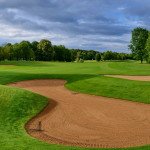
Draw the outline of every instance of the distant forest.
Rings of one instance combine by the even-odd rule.
[[[109,51],[104,52],[100,52],[92,50],[71,49],[69,49],[62,45],[52,45],[51,41],[50,41],[46,39],[43,39],[39,42],[35,41],[31,43],[28,41],[21,41],[23,42],[13,44],[9,43],[0,46],[0,61],[6,60],[10,60],[10,61],[14,60],[18,61],[20,60],[33,61],[55,61],[70,62],[75,61],[80,62],[84,62],[84,60],[95,60],[99,61],[104,60],[124,60],[133,59],[133,58],[132,54],[120,53]]]

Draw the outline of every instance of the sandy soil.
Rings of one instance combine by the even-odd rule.
[[[131,80],[144,81],[150,81],[150,76],[134,76],[120,75],[106,75],[104,76],[110,77],[119,78]]]
[[[150,144],[150,105],[146,104],[138,103],[122,100],[84,94],[75,93],[68,90],[64,87],[65,81],[61,80],[32,80],[30,81],[25,81],[12,84],[10,85],[13,86],[23,88],[45,96],[53,100],[50,100],[48,106],[38,115],[32,119],[27,123],[26,128],[27,132],[32,136],[47,142],[50,143],[61,144],[75,146],[85,147],[116,148],[125,147],[140,146]],[[40,120],[42,124],[42,131],[38,131],[38,126]]]

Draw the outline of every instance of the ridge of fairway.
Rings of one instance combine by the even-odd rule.
[[[75,93],[66,89],[63,85],[67,82],[63,80],[49,79],[39,80],[32,80],[9,84],[10,86],[19,87],[45,96],[51,99],[49,103],[45,109],[38,115],[29,121],[26,125],[26,129],[29,134],[34,137],[40,139],[49,143],[61,144],[75,146],[84,147],[107,148],[123,148],[128,147],[141,146],[150,144],[150,132],[149,128],[150,118],[150,105],[135,102],[125,101],[120,100],[122,99],[117,99],[78,93]],[[38,131],[37,127],[40,120],[42,123],[42,131]]]
[[[127,75],[105,75],[103,76],[109,77],[118,78],[131,80],[140,81],[150,81],[150,76],[138,76],[132,75],[134,76],[129,75],[131,76]]]

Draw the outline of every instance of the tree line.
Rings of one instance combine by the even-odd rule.
[[[142,64],[144,60],[145,61],[148,63],[150,63],[150,31],[144,28],[138,27],[139,28],[135,28],[132,32],[132,37],[129,47],[131,50],[133,55],[133,59],[134,58],[141,61]]]
[[[121,53],[114,52],[110,51],[107,51],[102,53],[97,51],[91,50],[71,49],[69,49],[62,45],[52,45],[51,41],[50,41],[46,39],[42,39],[40,42],[34,41],[30,43],[29,41],[22,41],[19,43],[11,44],[13,43],[8,43],[1,46],[0,47],[0,61],[6,60],[10,60],[10,61],[14,60],[18,61],[20,60],[33,61],[54,61],[71,62],[73,61],[82,62],[85,60],[95,60],[99,61],[104,60],[124,60],[131,59],[133,58],[131,54]]]

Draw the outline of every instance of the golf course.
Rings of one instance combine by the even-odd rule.
[[[0,104],[0,150],[150,150],[150,0],[74,0],[6,0],[0,0]]]
[[[149,64],[140,64],[140,62],[134,61],[111,61],[101,62],[89,61],[82,63],[68,62],[55,62],[3,61],[0,64],[0,117],[0,149],[5,150],[9,149],[16,150],[24,150],[28,149],[39,150],[43,149],[46,150],[80,150],[85,149],[89,150],[96,149],[102,150],[106,149],[115,150],[115,149],[122,150],[146,150],[150,149],[150,131],[149,127],[150,121],[150,68]],[[39,120],[42,122],[42,131],[37,130]]]

